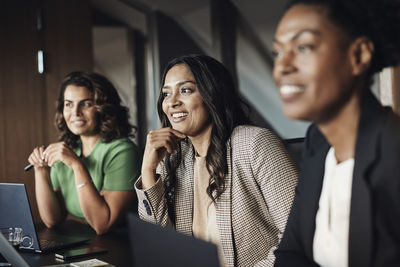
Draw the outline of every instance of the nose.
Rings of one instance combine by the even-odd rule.
[[[282,76],[287,75],[297,70],[294,60],[295,60],[295,56],[294,52],[290,50],[290,51],[283,52],[277,57],[276,58],[274,62],[274,68],[273,70],[274,76]]]
[[[77,116],[81,115],[81,106],[79,105],[75,105],[73,108],[73,114]]]
[[[180,94],[175,92],[171,94],[170,97],[169,97],[165,99],[166,101],[168,106],[171,107],[175,107],[180,105],[180,103],[181,105]]]

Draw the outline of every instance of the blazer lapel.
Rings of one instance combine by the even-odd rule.
[[[177,177],[178,177],[176,185],[175,196],[176,219],[175,223],[177,231],[188,235],[192,235],[193,211],[194,191],[193,193],[194,183],[194,178],[193,174],[194,168],[194,150],[190,141],[187,143],[182,142],[182,165],[177,170]]]
[[[227,143],[227,153],[228,173],[225,177],[225,190],[220,197],[216,202],[216,214],[217,224],[220,235],[220,239],[224,254],[227,266],[231,267],[235,266],[235,259],[232,232],[232,218],[231,214],[232,208],[232,198],[231,194],[232,190],[232,173],[231,150],[231,144],[230,139]]]
[[[309,259],[313,259],[313,241],[315,230],[315,219],[317,211],[319,207],[319,200],[322,188],[325,164],[325,159],[330,146],[320,132],[317,133],[320,134],[319,139],[315,148],[315,152],[313,151],[308,155],[306,155],[308,164],[303,166],[302,175],[299,179],[303,180],[302,183],[302,188],[299,188],[303,201],[304,206],[302,207],[301,214],[301,227],[304,239],[303,238],[305,251]],[[312,137],[316,139],[316,136]]]
[[[368,178],[368,172],[376,160],[378,149],[378,143],[382,120],[380,119],[380,115],[382,108],[375,98],[368,92],[364,100],[360,121],[357,141],[355,153],[355,162],[352,189],[350,218],[349,239],[349,266],[370,266],[372,261],[373,228],[372,211],[372,201]]]

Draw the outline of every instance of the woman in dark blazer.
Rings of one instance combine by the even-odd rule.
[[[290,118],[311,121],[306,137],[304,159],[292,209],[280,246],[276,252],[276,266],[400,266],[400,119],[388,108],[382,107],[370,90],[373,75],[384,68],[397,65],[400,57],[400,16],[399,1],[297,0],[291,2],[276,31],[274,46],[275,53],[274,78],[279,88],[285,114]]]

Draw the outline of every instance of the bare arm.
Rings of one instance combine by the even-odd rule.
[[[54,162],[61,161],[73,171],[74,175],[75,184],[77,188],[78,197],[81,209],[87,221],[96,232],[98,234],[103,234],[114,224],[123,212],[131,206],[135,197],[135,191],[104,191],[100,194],[92,182],[90,175],[82,161],[64,142],[59,142],[48,146],[44,152],[45,162],[47,162],[48,166],[53,166]]]
[[[50,170],[45,161],[44,163],[44,158],[43,154],[44,148],[43,146],[34,149],[30,156],[28,160],[34,167],[35,173],[35,185],[36,199],[39,211],[40,216],[46,227],[50,228],[58,224],[64,220],[66,216],[66,212],[65,208],[63,204],[61,193],[60,191],[56,192],[53,190],[50,179]]]
[[[80,160],[73,165],[74,177],[76,185],[84,185],[78,188],[77,187],[79,201],[81,208],[87,221],[96,232],[98,234],[102,234],[107,231],[133,203],[136,195],[134,191],[109,191],[103,190],[101,195],[92,183],[90,176],[86,168]]]

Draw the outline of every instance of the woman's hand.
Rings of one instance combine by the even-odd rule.
[[[30,155],[27,161],[35,167],[35,169],[39,169],[47,167],[47,163],[45,160],[44,155],[43,153],[45,149],[44,146],[41,146],[34,148],[33,152]]]
[[[79,158],[78,157],[72,149],[64,142],[57,142],[59,143],[54,143],[49,145],[43,152],[44,158],[47,163],[47,165],[51,167],[52,166],[58,161],[60,161],[67,165],[69,168],[74,169],[74,163],[79,162],[80,162]]]
[[[180,139],[186,138],[186,136],[180,132],[174,129],[168,127],[150,131],[147,136],[146,146],[143,158],[142,169],[142,182],[143,190],[151,186],[155,183],[155,171],[157,167],[160,162],[165,156],[167,152],[173,154],[178,148],[178,144]]]
[[[160,128],[162,129],[153,130],[148,133],[147,138],[145,150],[143,159],[142,170],[155,170],[160,161],[164,158],[167,152],[173,154],[178,148],[178,142],[182,139],[187,137],[178,131],[171,128]]]
[[[57,225],[64,220],[66,214],[65,207],[61,203],[62,196],[60,191],[55,192],[52,186],[50,176],[50,166],[54,163],[53,159],[50,164],[48,157],[50,155],[45,151],[49,150],[43,146],[35,147],[28,159],[29,163],[33,165],[35,169],[35,191],[37,204],[39,211],[40,216],[45,225],[49,228],[53,227]]]

